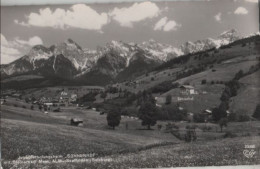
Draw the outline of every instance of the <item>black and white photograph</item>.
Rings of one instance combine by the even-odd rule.
[[[0,110],[1,122],[0,149],[1,169],[149,169],[182,169],[186,168],[197,169],[243,168],[254,169],[260,168],[260,57],[259,6],[258,0],[156,0],[152,1],[134,0],[109,1],[99,0],[44,0],[40,1],[26,0],[1,0],[1,60],[0,65],[1,77]]]

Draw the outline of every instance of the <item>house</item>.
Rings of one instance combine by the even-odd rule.
[[[181,86],[180,87],[180,93],[183,94],[196,94],[194,87],[190,85],[183,85]]]
[[[70,123],[70,125],[77,126],[83,126],[83,120],[79,118],[71,118]]]
[[[47,102],[43,103],[44,105],[50,107],[48,106],[53,106],[53,103],[50,102]]]
[[[70,101],[73,102],[77,100],[77,94],[71,94]]]
[[[208,109],[204,109],[206,110],[202,111],[202,113],[201,113],[203,117],[205,122],[208,122],[211,118],[212,120],[212,111]]]
[[[208,109],[207,109],[203,111],[203,114],[207,115],[211,115],[212,113],[212,111]]]

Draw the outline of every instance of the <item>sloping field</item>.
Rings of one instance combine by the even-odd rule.
[[[180,141],[170,134],[154,130],[148,131],[136,129],[141,126],[139,121],[132,119],[122,119],[122,122],[116,130],[112,130],[106,127],[105,115],[101,115],[97,112],[84,112],[80,110],[74,111],[72,109],[64,110],[64,112],[55,115],[54,113],[44,114],[39,111],[30,110],[17,107],[2,106],[1,132],[2,150],[2,157],[4,160],[11,159],[15,159],[20,156],[31,155],[53,155],[80,154],[94,152],[100,155],[116,153],[123,151],[133,151],[146,146],[159,144],[167,142],[176,143]],[[69,121],[71,117],[82,117],[84,120],[84,126],[82,127],[69,126]],[[129,126],[128,130],[125,129],[125,123],[127,122]]]
[[[252,115],[255,110],[256,106],[256,105],[260,103],[260,71],[258,71],[254,73],[241,79],[240,78],[240,83],[244,84],[243,85],[238,94],[238,95],[232,98],[232,101],[230,105],[231,110],[235,111],[234,112],[247,114]]]
[[[184,98],[193,98],[193,100],[179,101],[178,102],[178,104],[182,107],[186,108],[189,112],[195,113],[199,113],[205,110],[205,109],[209,109],[219,105],[220,104],[220,100],[221,94],[224,88],[224,85],[222,84],[216,84],[210,85],[212,84],[207,84],[203,85],[197,84],[198,85],[194,85],[196,93],[197,91],[198,93],[199,94],[187,95],[181,95],[180,92],[179,88],[173,89],[161,95],[160,97],[165,97],[165,99],[167,95],[171,95],[173,99],[174,98],[179,98],[177,97]],[[162,103],[158,103],[161,104],[165,104],[164,102]],[[175,102],[176,104],[177,102],[177,101]]]
[[[252,59],[247,59],[243,61],[235,59],[233,59],[226,63],[218,64],[214,67],[213,68],[200,73],[196,74],[190,76],[176,81],[177,82],[181,83],[179,84],[189,83],[193,85],[200,84],[203,79],[204,79],[209,83],[212,81],[216,82],[217,81],[221,81],[225,82],[229,81],[234,78],[235,74],[240,70],[243,70],[243,72],[247,72],[251,66],[258,64],[259,62],[256,57],[255,59],[250,58]]]
[[[1,82],[4,83],[12,81],[23,81],[33,79],[38,79],[45,78],[43,76],[35,75],[19,75],[21,76],[11,77],[7,79],[5,79]]]

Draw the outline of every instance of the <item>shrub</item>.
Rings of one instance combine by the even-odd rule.
[[[234,80],[239,80],[242,76],[243,78],[244,72],[243,74],[243,70],[239,70],[241,71],[237,72],[234,78]]]
[[[23,104],[22,108],[26,109],[26,106],[24,105]]]
[[[151,81],[154,81],[155,80],[154,77],[151,77]]]
[[[201,130],[204,132],[213,130],[212,129],[212,127],[211,126],[203,125],[201,128]]]
[[[256,107],[255,111],[253,115],[253,117],[259,120],[260,120],[260,105],[259,103]]]
[[[104,99],[105,98],[107,97],[107,93],[106,92],[102,92],[100,95],[100,97]]]
[[[228,131],[222,136],[225,138],[233,138],[238,136],[236,134],[231,132],[232,131]]]
[[[196,126],[195,125],[189,126],[191,125],[187,125],[186,128],[185,141],[187,142],[196,141],[197,138],[195,128],[196,130]]]
[[[234,112],[230,113],[228,117],[228,121],[234,121],[232,122],[237,121],[237,117],[236,113],[232,113]]]
[[[247,137],[250,136],[252,135],[248,132],[242,135],[243,136]]]
[[[150,91],[153,93],[163,93],[168,91],[179,86],[179,84],[177,83],[172,84],[172,81],[165,81],[161,83],[158,83],[160,84],[153,86],[155,87],[152,87]]]
[[[157,117],[155,117],[159,120],[172,120],[176,121],[185,120],[186,118],[187,112],[184,108],[184,110],[180,110],[177,105],[173,104],[168,104],[170,105],[166,105],[161,108],[158,108],[157,110],[158,114],[157,112]]]
[[[167,95],[166,97],[166,101],[165,104],[171,104],[172,100],[172,96],[171,95]]]
[[[206,84],[207,83],[206,79],[203,79],[201,82],[201,84]]]
[[[239,115],[238,120],[240,122],[245,122],[250,120],[250,116],[243,114],[245,115]]]
[[[202,123],[205,122],[205,119],[203,114],[198,113],[194,114],[193,119],[193,120],[198,123]]]
[[[41,112],[42,109],[42,105],[38,105],[40,106],[38,107]]]
[[[165,126],[165,131],[168,132],[169,132],[175,129],[176,130],[180,128],[174,123],[170,123],[168,122]]]

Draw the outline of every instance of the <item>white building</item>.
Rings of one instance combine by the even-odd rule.
[[[180,93],[183,94],[196,94],[194,87],[189,85],[183,85],[181,86],[180,87]]]

